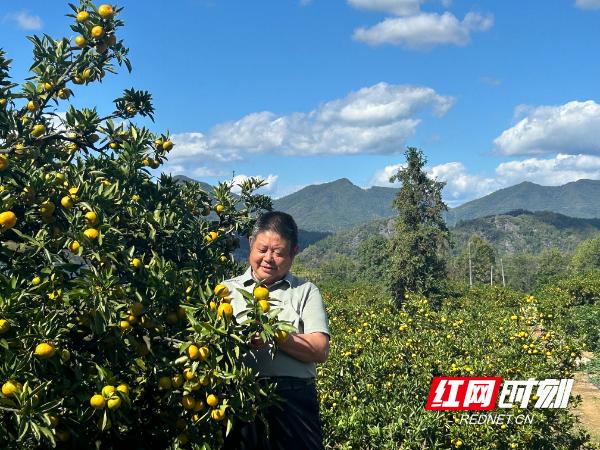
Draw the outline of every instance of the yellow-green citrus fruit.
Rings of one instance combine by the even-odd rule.
[[[54,354],[56,349],[55,349],[54,345],[47,343],[41,343],[36,346],[35,351],[35,355],[42,359],[46,359],[52,357]]]
[[[76,17],[77,22],[82,23],[88,20],[89,16],[89,13],[86,11],[79,11]]]
[[[98,410],[99,409],[103,409],[106,403],[106,402],[103,396],[98,394],[94,394],[90,399],[90,406],[94,409]]]
[[[168,390],[171,389],[172,385],[172,381],[170,377],[166,376],[162,376],[164,377],[160,377],[159,382],[159,387],[164,390]]]
[[[229,290],[226,286],[222,284],[217,284],[214,289],[214,293],[217,297],[221,298],[225,297],[229,294]]]
[[[267,313],[269,311],[270,307],[270,305],[268,301],[266,300],[260,300],[258,303],[263,313]]]
[[[80,35],[78,35],[75,39],[75,43],[77,47],[82,48],[86,46],[87,41],[84,36]]]
[[[0,319],[0,335],[3,334],[7,333],[10,329],[11,327],[9,322],[5,319]]]
[[[98,230],[94,228],[88,228],[90,229],[86,229],[83,234],[89,239],[92,240],[94,240],[98,238],[99,234]]]
[[[115,395],[110,398],[109,399],[107,403],[108,409],[112,410],[116,410],[117,409],[121,406],[122,402],[121,398],[119,396]]]
[[[269,296],[269,290],[266,288],[262,286],[256,286],[258,287],[254,288],[253,293],[254,297],[258,300],[264,300],[268,298]]]
[[[68,248],[72,253],[76,253],[80,247],[80,243],[78,241],[74,240],[68,244]]]
[[[218,397],[217,396],[213,394],[209,394],[207,397],[206,403],[211,407],[215,407],[218,405],[219,401]]]
[[[114,386],[110,385],[107,385],[102,388],[102,395],[106,397],[109,396],[111,396],[115,391],[116,390]]]
[[[230,304],[226,303],[223,303],[219,305],[217,312],[218,312],[218,316],[221,317],[229,318],[232,316],[233,312],[233,308]]]
[[[33,126],[31,133],[32,136],[37,137],[38,137],[44,134],[46,130],[45,126],[42,124],[37,124]]]

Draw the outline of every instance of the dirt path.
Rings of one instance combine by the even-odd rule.
[[[580,418],[582,427],[586,429],[592,437],[593,442],[600,445],[600,389],[590,382],[588,374],[584,372],[578,372],[575,376],[575,381],[572,392],[572,396],[580,395],[582,399],[582,403],[574,410],[574,414]],[[581,363],[584,363],[590,360],[594,355],[589,352],[584,352]]]

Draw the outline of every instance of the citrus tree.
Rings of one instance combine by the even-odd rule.
[[[76,108],[68,101],[85,87],[124,65],[131,70],[124,43],[118,37],[121,8],[84,1],[71,7],[73,38],[30,37],[34,47],[31,75],[20,87],[9,78],[10,62],[0,50],[0,386],[0,448],[45,448],[58,445],[73,448],[173,448],[218,448],[235,420],[251,420],[272,398],[255,384],[255,374],[242,363],[251,335],[262,332],[264,339],[285,335],[286,325],[276,321],[276,312],[248,295],[249,314],[243,323],[232,316],[229,293],[219,282],[238,269],[231,253],[239,244],[239,237],[248,234],[256,212],[271,206],[268,198],[253,193],[264,183],[256,178],[243,182],[238,197],[231,193],[232,184],[222,183],[209,195],[193,183],[178,184],[167,174],[154,179],[148,168],[159,168],[174,145],[168,133],[155,134],[132,121],[136,116],[154,118],[150,93],[129,88],[114,103],[114,110],[104,115],[95,108]]]

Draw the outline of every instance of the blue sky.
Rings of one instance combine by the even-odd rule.
[[[304,186],[345,177],[360,186],[387,185],[387,180],[403,161],[402,152],[407,145],[420,147],[428,157],[430,174],[448,183],[444,195],[451,206],[526,180],[546,185],[557,185],[583,178],[600,179],[600,0],[511,1],[409,0],[274,0],[250,1],[188,0],[169,2],[127,0],[117,5],[126,7],[120,16],[126,24],[119,36],[129,48],[134,73],[123,72],[92,88],[75,88],[77,106],[97,105],[100,111],[111,111],[111,100],[131,85],[152,92],[157,113],[153,130],[170,130],[176,145],[164,170],[212,183],[237,177],[259,176],[271,181],[266,192],[278,198]],[[14,61],[13,77],[21,82],[30,63],[31,45],[24,36],[39,33],[75,38],[69,27],[66,3],[37,0],[12,1],[0,0],[0,44]]]

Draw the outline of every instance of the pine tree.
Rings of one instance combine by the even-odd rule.
[[[409,146],[406,151],[406,166],[400,168],[396,174],[391,177],[390,182],[400,181],[402,185],[394,201],[394,208],[398,211],[395,227],[395,234],[390,242],[391,266],[390,277],[388,281],[391,292],[396,305],[401,304],[408,290],[433,297],[439,296],[442,284],[446,277],[444,252],[449,248],[450,242],[449,233],[442,213],[448,209],[442,198],[442,190],[445,183],[431,179],[423,169],[427,161],[421,150]]]

